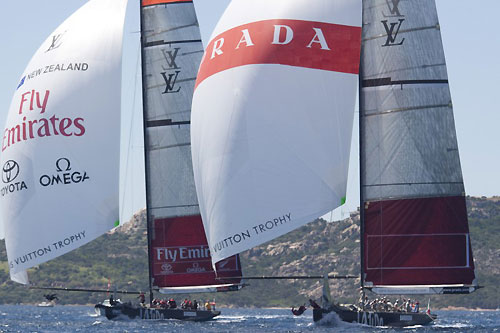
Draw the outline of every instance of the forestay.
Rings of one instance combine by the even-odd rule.
[[[118,195],[120,120],[121,68],[122,33],[126,4],[126,0],[91,0],[56,29],[40,47],[27,66],[14,94],[8,115],[2,143],[1,163],[2,167],[2,213],[11,278],[19,283],[28,283],[27,269],[66,253],[85,244],[114,227],[118,222]]]
[[[329,0],[306,1],[302,0],[236,0],[231,3],[215,29],[199,70],[193,102],[192,119],[192,151],[196,187],[205,228],[214,263],[235,254],[270,240],[311,221],[342,204],[346,193],[346,184],[359,62],[361,28],[361,2],[350,0],[333,1]]]
[[[446,68],[436,8],[433,0],[403,1],[374,0],[364,2],[363,29],[363,46],[361,67],[362,85],[360,101],[361,115],[361,185],[365,220],[364,249],[365,286],[384,287],[380,293],[424,293],[469,292],[469,285],[474,283],[474,265],[470,243],[462,175]]]

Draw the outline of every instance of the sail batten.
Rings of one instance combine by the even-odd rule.
[[[364,3],[363,49],[361,59],[360,103],[361,181],[363,220],[363,283],[377,292],[403,290],[407,293],[442,293],[446,285],[471,285],[475,284],[474,265],[468,227],[464,187],[444,55],[434,0],[395,2],[377,0]]]

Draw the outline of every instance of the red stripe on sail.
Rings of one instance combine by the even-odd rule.
[[[367,203],[365,209],[365,263],[364,267],[366,274],[365,281],[378,285],[429,285],[452,284],[472,284],[474,277],[474,265],[469,235],[465,197],[454,197],[424,198],[416,199],[394,200]]]
[[[213,39],[208,46],[198,74],[196,86],[212,75],[228,69],[251,64],[277,64],[354,74],[359,74],[359,67],[361,36],[361,27],[356,27],[318,22],[295,20],[277,19],[254,22],[234,28],[224,32]],[[293,38],[288,39],[293,33]],[[276,30],[280,34],[275,34]]]
[[[212,267],[209,249],[200,215],[182,217],[155,219],[152,243],[151,259],[153,267],[154,284],[158,287],[171,287],[217,285],[231,283],[237,283],[241,281],[232,279],[227,281],[217,279]],[[217,263],[218,277],[227,277],[242,276],[241,268],[238,256],[233,256]]]

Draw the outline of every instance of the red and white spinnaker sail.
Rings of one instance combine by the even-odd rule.
[[[200,67],[193,100],[191,134],[195,182],[206,234],[214,263],[279,236],[315,219],[342,204],[345,199],[351,137],[358,77],[361,30],[361,1],[345,0],[273,0],[233,0],[213,33]]]

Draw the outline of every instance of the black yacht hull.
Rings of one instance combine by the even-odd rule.
[[[327,314],[334,312],[338,315],[341,320],[350,323],[358,323],[373,326],[408,327],[406,326],[427,325],[437,319],[437,315],[424,313],[402,312],[388,312],[366,311],[362,311],[357,309],[353,306],[346,307],[347,306],[332,305],[326,309],[321,308],[313,309],[313,321],[320,324]]]
[[[99,304],[95,305],[95,311],[110,320],[161,320],[174,319],[186,321],[206,321],[211,320],[216,316],[220,315],[220,311],[196,310],[153,308],[137,306],[124,303],[118,305],[110,306]]]

